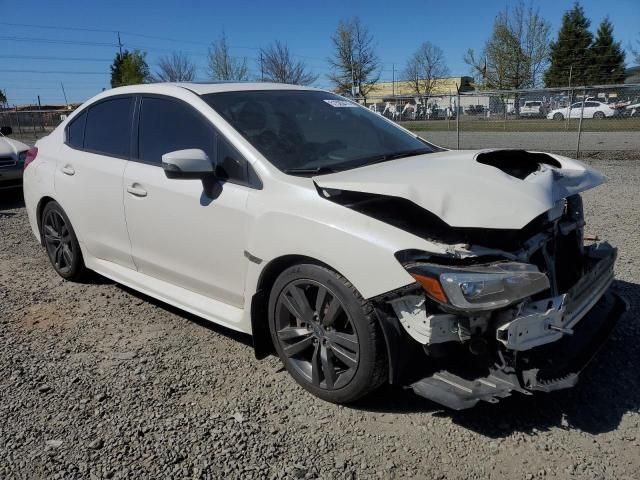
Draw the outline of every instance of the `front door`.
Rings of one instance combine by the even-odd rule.
[[[249,189],[243,182],[246,178],[246,163],[215,130],[208,120],[191,106],[176,99],[158,96],[144,96],[141,102],[139,116],[137,160],[129,162],[124,173],[124,200],[127,225],[131,241],[133,259],[140,272],[194,292],[240,307],[244,306],[244,284],[246,268],[244,253],[248,219],[246,205]],[[213,159],[218,158],[217,189],[207,192],[200,179],[168,179],[161,166],[161,154],[189,148],[200,148]]]

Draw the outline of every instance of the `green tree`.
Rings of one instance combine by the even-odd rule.
[[[586,85],[589,79],[587,71],[591,61],[591,46],[593,38],[592,34],[589,30],[590,20],[585,16],[583,8],[576,2],[571,10],[567,11],[563,16],[562,23],[557,40],[551,44],[550,63],[549,69],[544,74],[545,86],[550,87],[561,87],[568,86],[570,77],[572,85]]]
[[[0,91],[0,105],[5,105],[7,102],[7,98],[3,90],[1,88]]]
[[[623,83],[625,78],[625,53],[621,47],[621,43],[614,40],[613,31],[613,26],[609,20],[605,18],[599,26],[596,37],[590,48],[591,52],[591,59],[587,73],[588,82],[595,85]]]
[[[126,85],[130,85],[144,83],[150,78],[149,69],[146,59],[146,53],[140,51],[136,49],[130,52],[126,49],[123,53],[118,52],[111,67],[111,84],[112,88]]]
[[[517,89],[539,86],[541,74],[548,62],[550,24],[540,15],[539,10],[525,6],[524,1],[519,1],[512,9],[507,9],[496,16],[491,35],[485,44],[480,56],[476,55],[473,49],[469,49],[464,58],[465,62],[470,65],[477,81],[487,88],[508,89]]]
[[[347,20],[341,20],[331,40],[334,48],[334,54],[329,60],[331,71],[328,76],[329,80],[334,84],[336,93],[351,93],[354,86],[358,89],[361,96],[365,98],[380,78],[380,62],[376,53],[373,36],[359,18],[355,17]]]

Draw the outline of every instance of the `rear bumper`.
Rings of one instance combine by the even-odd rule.
[[[626,310],[626,304],[622,298],[610,289],[598,301],[589,312],[584,315],[571,336],[567,336],[556,342],[531,349],[525,352],[518,352],[511,358],[489,368],[488,375],[472,379],[464,378],[448,371],[439,371],[410,385],[416,394],[435,401],[455,410],[459,410],[472,407],[482,400],[493,403],[516,392],[530,394],[534,391],[552,391],[573,387],[577,383],[580,373],[594,357]]]

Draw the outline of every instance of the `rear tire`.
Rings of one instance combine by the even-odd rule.
[[[81,250],[76,235],[66,214],[60,205],[56,201],[51,201],[43,209],[40,228],[42,239],[50,261],[54,269],[62,278],[72,281],[79,281],[86,277],[89,271],[85,267]]]
[[[557,121],[560,121],[564,119],[564,115],[561,113],[556,113],[553,115],[553,119]]]
[[[605,116],[604,112],[598,111],[594,113],[593,116],[594,119],[600,120],[605,118]]]
[[[335,403],[347,403],[355,401],[373,391],[388,379],[387,357],[383,337],[372,306],[344,277],[325,267],[312,264],[300,264],[288,268],[277,278],[270,293],[268,317],[271,336],[276,350],[285,367],[295,381],[308,391],[324,400]]]

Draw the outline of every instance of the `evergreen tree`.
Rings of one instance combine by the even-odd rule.
[[[593,38],[592,34],[589,30],[590,20],[585,16],[583,8],[576,2],[571,10],[567,11],[563,16],[562,25],[558,33],[557,41],[551,43],[550,66],[543,76],[547,87],[563,87],[568,85],[570,75],[572,85],[584,85],[588,83],[587,71],[591,61],[591,45]]]
[[[588,80],[591,84],[596,85],[623,83],[625,78],[625,54],[621,47],[620,42],[615,42],[613,35],[613,26],[609,20],[605,18],[599,26],[595,40],[590,48],[591,52],[591,61],[587,73]]]
[[[117,53],[111,68],[111,84],[112,88],[128,85],[144,83],[150,78],[149,69],[145,59],[146,54],[137,50],[130,52],[126,50],[121,53]]]

